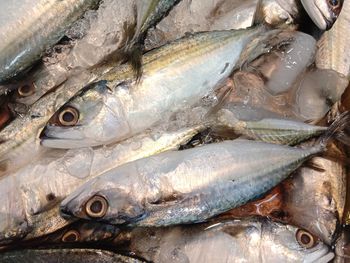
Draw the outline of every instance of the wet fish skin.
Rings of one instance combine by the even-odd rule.
[[[329,0],[300,0],[303,5],[306,11],[315,24],[317,25],[319,29],[323,30],[327,30],[330,29],[336,20],[339,14],[342,7],[342,4],[343,0],[327,1]],[[334,4],[331,3],[334,2]]]
[[[203,221],[211,217],[243,204],[252,199],[261,195],[279,183],[311,156],[323,150],[321,145],[306,149],[301,149],[267,143],[243,140],[234,140],[177,152],[169,152],[146,158],[121,166],[102,175],[81,186],[61,203],[60,209],[62,214],[65,218],[81,218],[91,220],[85,210],[85,203],[96,195],[106,198],[108,205],[108,210],[99,220],[113,224],[128,223],[140,226],[160,226]]]
[[[216,86],[236,68],[242,51],[248,43],[251,38],[265,31],[264,27],[255,27],[250,29],[234,31],[219,31],[199,33],[181,39],[145,54],[143,58],[143,76],[137,83],[130,66],[123,66],[109,72],[101,78],[107,81],[104,89],[99,88],[100,92],[92,91],[88,94],[94,94],[93,101],[98,102],[101,108],[96,110],[91,106],[87,112],[81,104],[76,103],[79,99],[86,100],[84,96],[70,102],[81,114],[77,126],[63,127],[51,125],[46,126],[45,135],[42,139],[41,144],[46,147],[59,148],[73,148],[79,143],[80,147],[104,145],[123,140],[157,124],[160,120],[164,121],[173,113],[185,107],[189,107],[198,101],[203,96],[214,90]],[[268,33],[273,35],[275,31]],[[206,63],[210,59],[210,64]]]
[[[99,0],[78,0],[60,1],[61,0],[38,1],[34,2],[26,0],[22,0],[13,5],[13,1],[2,1],[1,6],[2,28],[1,26],[0,35],[2,40],[0,46],[0,65],[3,65],[0,69],[0,83],[6,81],[27,68],[40,57],[45,50],[56,43],[61,38],[72,23],[76,20],[87,10],[94,7],[98,4]],[[1,94],[6,90],[0,90]]]
[[[274,118],[264,118],[260,120],[252,121],[244,121],[236,119],[234,112],[225,109],[218,112],[218,118],[219,124],[232,129],[238,134],[246,136],[251,139],[260,140],[265,142],[289,145],[295,145],[310,138],[318,136],[327,131],[327,127],[324,127],[307,124],[299,121],[289,120]]]
[[[114,242],[116,247],[125,252],[132,252],[145,259],[156,263],[161,262],[201,262],[205,263],[234,262],[302,262],[309,263],[314,262],[325,263],[330,261],[334,256],[329,247],[320,242],[311,248],[307,249],[301,246],[296,237],[298,229],[290,225],[285,225],[273,222],[266,219],[251,218],[243,220],[233,220],[217,221],[210,223],[187,226],[181,226],[162,228],[137,228],[130,230],[126,230],[117,237]]]
[[[333,70],[342,75],[348,78],[350,77],[350,52],[348,52],[348,48],[350,41],[350,36],[346,33],[350,25],[350,20],[349,16],[350,8],[350,3],[346,0],[343,4],[342,11],[339,16],[332,29],[324,33],[321,38],[318,42],[319,49],[316,55],[316,64],[317,68],[324,69],[329,69]]]
[[[90,263],[94,263],[98,262],[105,263],[142,263],[143,261],[120,255],[105,250],[83,249],[31,249],[26,250],[22,250],[6,252],[0,254],[0,261],[4,263],[46,263],[50,262],[61,263],[79,263],[83,262]]]
[[[0,180],[0,194],[2,201],[0,208],[0,244],[7,244],[14,240],[22,239],[29,240],[51,233],[73,222],[60,218],[58,206],[60,201],[76,188],[88,180],[122,164],[165,151],[176,150],[181,144],[185,144],[196,134],[206,128],[204,124],[169,132],[157,131],[133,137],[123,142],[107,147],[96,149],[87,148],[83,149],[74,149],[67,151],[51,152],[39,159]]]

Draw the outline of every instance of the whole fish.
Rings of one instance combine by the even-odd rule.
[[[59,111],[58,115],[71,121],[62,121],[57,125],[47,125],[41,143],[44,147],[61,148],[69,148],[104,145],[123,140],[143,131],[158,123],[167,119],[175,112],[193,105],[206,95],[214,91],[218,84],[226,78],[239,64],[241,54],[252,38],[256,38],[253,44],[259,45],[271,35],[275,35],[277,31],[270,31],[262,36],[260,34],[265,31],[265,27],[255,27],[245,30],[217,31],[200,33],[185,37],[155,50],[149,52],[144,55],[142,68],[143,72],[141,79],[136,80],[130,65],[122,66],[105,74],[100,82],[68,103]],[[262,48],[256,52],[265,52]],[[211,63],[207,63],[210,59]]]
[[[350,20],[349,16],[350,8],[350,2],[347,0],[345,0],[343,4],[342,11],[339,16],[332,29],[324,33],[321,38],[318,42],[319,49],[316,56],[316,66],[321,69],[329,69],[333,70],[349,79],[350,73],[350,53],[347,48],[350,42],[350,37],[347,31],[350,25]],[[331,3],[334,2],[341,2],[337,0],[338,1],[326,1]]]
[[[50,262],[61,263],[94,263],[98,262],[103,263],[142,263],[143,261],[113,253],[105,250],[85,249],[30,249],[26,250],[22,250],[0,253],[0,261],[3,263],[46,263]]]
[[[165,151],[176,149],[182,144],[186,143],[197,133],[205,127],[198,124],[198,126],[181,129],[172,132],[154,131],[152,133],[139,135],[120,143],[106,147],[94,149],[88,148],[74,149],[67,151],[49,152],[44,156],[13,173],[0,179],[0,195],[3,201],[0,207],[0,243],[7,243],[21,238],[31,239],[51,233],[63,227],[71,222],[62,219],[59,214],[58,206],[59,202],[81,185],[90,179],[122,164]]]
[[[10,244],[7,246],[2,246],[1,249],[2,251],[6,251],[10,249],[22,249],[26,248],[29,249],[38,248],[42,249],[57,246],[63,247],[68,246],[75,244],[83,244],[84,246],[88,245],[97,244],[101,247],[106,244],[105,248],[118,236],[121,231],[119,227],[113,225],[98,223],[100,222],[87,222],[79,220],[75,222],[56,231],[34,239],[26,240],[22,240],[19,242]]]
[[[295,0],[287,1],[275,0],[248,0],[244,1],[234,0],[214,0],[206,2],[199,0],[182,0],[179,4],[172,9],[168,16],[163,19],[155,28],[150,30],[146,39],[146,48],[149,50],[157,47],[171,40],[177,39],[184,36],[189,32],[195,32],[219,30],[240,29],[251,27],[254,23],[254,19],[257,13],[257,9],[264,22],[271,25],[276,26],[283,24],[297,24],[302,12],[302,8],[300,2]],[[261,1],[261,11],[257,7]]]
[[[345,184],[346,180],[346,173],[342,159],[342,152],[332,144],[325,156],[326,158],[315,157],[310,160],[310,167],[305,166],[299,169],[289,178],[270,192],[262,199],[257,200],[219,216],[221,218],[242,218],[253,215],[264,216],[303,228],[319,238],[328,245],[332,244],[337,236],[342,217],[344,213],[346,190]],[[333,156],[340,156],[339,160],[332,160],[327,158],[332,156],[328,152],[333,152]]]
[[[315,24],[322,30],[327,30],[331,28],[338,16],[342,8],[342,4],[343,0],[300,0],[308,14]]]
[[[252,141],[240,140],[221,142],[179,152],[168,152],[135,161],[121,166],[103,174],[78,188],[61,203],[61,214],[66,218],[76,217],[85,219],[102,221],[114,224],[130,223],[134,225],[147,226],[161,226],[204,221],[211,217],[243,204],[254,198],[260,196],[283,180],[304,162],[312,156],[323,151],[325,142],[323,138],[315,146],[304,149]],[[330,127],[330,133],[347,122],[348,118],[344,116]]]
[[[2,40],[0,46],[0,83],[5,81],[11,78],[20,72],[26,69],[38,59],[46,49],[58,42],[63,36],[65,32],[71,25],[76,20],[87,10],[93,8],[98,4],[99,0],[70,0],[66,1],[54,0],[48,0],[34,1],[23,0],[14,2],[6,0],[1,2],[0,11],[0,19],[1,23],[0,36]],[[0,90],[3,94],[6,90]]]
[[[284,225],[264,219],[247,219],[245,220],[230,220],[206,224],[161,228],[136,228],[132,230],[122,232],[114,241],[116,248],[123,252],[132,253],[151,262],[201,262],[205,263],[238,262],[257,262],[266,263],[283,262],[326,263],[331,261],[334,256],[329,247],[318,240],[312,235],[303,229],[299,229],[290,225]]]
[[[226,109],[218,111],[218,123],[225,126],[225,128],[229,127],[237,133],[256,140],[260,140],[266,142],[290,145],[295,145],[310,138],[318,136],[327,131],[328,128],[304,123],[299,121],[289,120],[278,118],[265,118],[255,121],[248,121],[238,120],[235,116],[234,112]]]

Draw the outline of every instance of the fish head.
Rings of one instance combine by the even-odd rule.
[[[317,26],[319,28],[322,30],[326,30],[330,29],[338,17],[342,7],[343,0],[301,0],[302,3],[305,9],[309,15],[310,17]]]
[[[108,177],[108,172],[106,176],[98,177],[90,181],[83,185],[70,195],[61,203],[60,208],[61,215],[65,218],[78,218],[108,223],[116,225],[134,221],[144,215],[144,210],[142,204],[137,201],[137,194],[133,193],[132,186],[132,182],[122,181],[115,179],[123,175],[114,173],[112,177]]]
[[[120,138],[129,133],[129,127],[124,117],[124,113],[120,101],[114,96],[112,91],[106,85],[103,81],[97,83],[69,102],[60,109],[46,126],[41,137],[41,144],[46,147],[67,149],[74,148],[98,146],[110,143],[116,138]]]
[[[334,258],[334,253],[330,251],[330,248],[316,237],[307,231],[295,227],[290,225],[285,225],[269,222],[269,227],[265,226],[262,234],[263,236],[262,242],[264,256],[267,259],[274,257],[274,259],[280,258],[285,261],[286,257],[288,262],[303,262],[312,263],[310,262],[326,263]]]

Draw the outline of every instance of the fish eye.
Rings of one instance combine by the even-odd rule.
[[[103,197],[98,195],[94,195],[86,204],[85,207],[86,213],[89,217],[94,218],[102,218],[107,212],[108,207],[108,203],[106,199]]]
[[[78,231],[72,230],[67,231],[65,234],[64,234],[62,238],[62,242],[70,242],[68,243],[74,242],[78,242],[80,239],[80,235]]]
[[[30,84],[25,84],[21,86],[17,89],[18,95],[22,97],[27,97],[35,93],[35,88],[33,84],[32,83]]]
[[[301,229],[299,229],[296,234],[296,238],[298,243],[303,247],[308,249],[314,247],[316,244],[316,239],[313,235],[306,231]]]
[[[329,5],[333,7],[338,7],[340,5],[340,1],[336,0],[328,0]]]
[[[59,123],[63,126],[72,126],[76,124],[78,122],[79,118],[79,114],[78,110],[72,107],[68,106],[61,110],[58,117]]]

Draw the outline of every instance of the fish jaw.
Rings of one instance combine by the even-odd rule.
[[[301,0],[302,4],[312,20],[320,30],[327,30],[331,28],[335,21],[337,17],[335,15],[329,8],[325,0]]]

